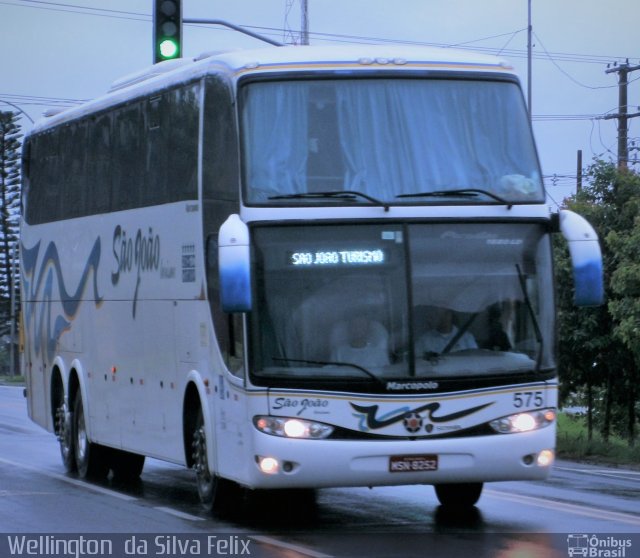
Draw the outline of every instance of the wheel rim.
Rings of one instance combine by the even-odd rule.
[[[72,445],[71,413],[69,413],[65,404],[61,404],[58,408],[56,414],[56,431],[59,443],[60,443],[60,449],[63,459],[65,462],[70,459],[73,450]]]
[[[193,452],[193,468],[196,474],[197,486],[202,503],[210,503],[213,493],[214,485],[215,481],[209,470],[207,455],[206,437],[203,424],[199,424],[195,431],[192,444]]]
[[[77,455],[80,461],[84,462],[87,456],[88,440],[85,426],[84,415],[81,409],[78,413],[76,441]]]

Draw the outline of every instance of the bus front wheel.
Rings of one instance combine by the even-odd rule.
[[[440,484],[434,486],[437,497],[442,506],[448,508],[466,508],[474,506],[479,501],[483,487],[483,483],[456,483],[454,484]]]
[[[207,441],[202,410],[200,409],[197,416],[193,433],[192,442],[192,448],[193,468],[196,474],[196,480],[199,497],[202,504],[208,511],[223,511],[229,506],[230,502],[233,498],[233,483],[212,473],[209,466],[207,454]]]

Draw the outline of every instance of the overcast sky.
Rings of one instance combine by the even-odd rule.
[[[640,65],[639,7],[637,0],[531,0],[533,32],[532,101],[534,129],[549,195],[558,202],[575,189],[577,150],[582,149],[585,166],[595,157],[615,159],[617,151],[617,121],[597,118],[617,111],[618,97],[617,74],[604,74],[608,63],[628,61],[633,65]],[[152,64],[151,0],[0,0],[0,99],[17,105],[36,121],[46,108],[102,95],[114,80]],[[311,44],[337,44],[349,42],[403,42],[460,47],[503,56],[514,65],[521,78],[525,96],[527,91],[527,0],[308,0]],[[300,35],[300,0],[183,0],[183,17],[224,19],[285,42]],[[259,42],[219,27],[185,25],[183,31],[184,56],[194,56],[204,51],[263,46]],[[640,70],[629,74],[629,112],[640,112]],[[640,138],[640,118],[630,120],[629,138]],[[26,131],[32,124],[26,119],[22,120]],[[2,111],[11,107],[0,102]]]

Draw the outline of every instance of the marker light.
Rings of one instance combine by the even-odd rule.
[[[283,417],[261,416],[256,416],[254,419],[254,424],[258,430],[264,433],[276,436],[291,438],[314,439],[321,439],[329,437],[333,431],[333,427],[329,425],[313,421]]]
[[[543,409],[510,415],[490,422],[490,426],[498,433],[506,433],[527,432],[545,427],[554,422],[556,415],[555,410],[551,409]]]

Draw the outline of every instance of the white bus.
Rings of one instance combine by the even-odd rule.
[[[486,481],[546,478],[554,458],[557,388],[551,234],[560,230],[568,239],[575,267],[577,304],[598,304],[602,296],[601,258],[595,231],[576,213],[549,211],[521,87],[510,66],[500,59],[455,51],[366,45],[343,47],[277,47],[204,55],[194,59],[165,62],[117,82],[105,96],[42,120],[25,139],[21,242],[23,358],[30,418],[58,436],[64,466],[82,477],[139,477],[146,456],[194,468],[199,495],[206,506],[223,506],[234,486],[262,489],[431,484],[443,505],[475,505]]]

